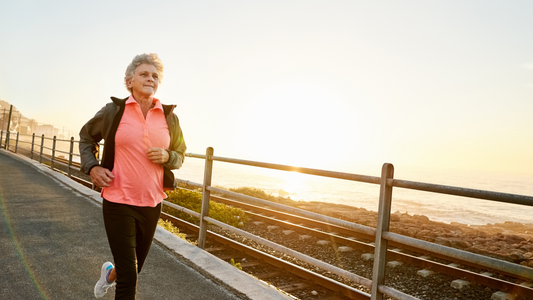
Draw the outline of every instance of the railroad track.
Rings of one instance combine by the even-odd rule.
[[[398,261],[404,264],[447,275],[452,278],[464,280],[496,290],[509,291],[526,299],[533,299],[533,286],[524,283],[531,279],[510,274],[492,271],[469,262],[452,259],[442,255],[396,244],[389,243],[390,247],[387,256],[390,261]],[[211,200],[243,209],[256,222],[263,222],[265,226],[270,225],[297,232],[302,235],[309,235],[325,241],[330,241],[338,246],[342,245],[366,253],[370,257],[374,252],[373,237],[356,232],[350,229],[314,220],[299,216],[252,205],[237,201],[211,195]],[[329,289],[352,299],[369,299],[365,296],[358,295],[352,298],[349,292],[342,292],[343,286],[332,288],[331,286],[321,285]],[[312,278],[305,278],[314,282]]]
[[[371,299],[369,295],[354,288],[331,279],[269,254],[263,252],[208,230],[205,251],[206,251],[229,263],[232,259],[239,264],[244,271],[252,275],[273,285],[277,288],[289,294],[295,294],[297,299],[305,299],[298,296],[300,294],[308,294],[318,300],[342,300],[347,299],[366,300]],[[194,241],[197,237],[199,228],[198,226],[182,220],[166,213],[162,213],[161,218],[171,222],[183,232],[187,234],[187,239]],[[322,288],[315,286],[318,284]]]

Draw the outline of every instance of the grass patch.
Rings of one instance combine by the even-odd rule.
[[[209,208],[209,217],[238,228],[243,228],[248,218],[244,211],[242,209],[236,208],[223,204],[210,201]],[[166,192],[168,196],[167,201],[194,211],[200,213],[202,200],[202,194],[198,192],[180,189],[177,189],[173,191]],[[197,224],[199,223],[199,219],[167,206],[163,206],[163,211],[186,221]]]

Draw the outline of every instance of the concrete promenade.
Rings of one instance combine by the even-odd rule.
[[[98,193],[88,189],[36,162],[4,150],[0,150],[0,299],[6,300],[51,299],[94,299],[93,288],[98,279],[101,265],[112,258],[105,233]],[[139,278],[137,299],[290,299],[283,294],[226,263],[158,227],[154,243]],[[104,299],[114,299],[114,288],[110,288]]]

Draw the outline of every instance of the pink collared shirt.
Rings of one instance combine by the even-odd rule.
[[[168,150],[170,143],[170,135],[162,106],[159,100],[154,98],[154,107],[149,110],[145,119],[139,105],[131,95],[125,104],[124,113],[118,127],[115,138],[115,158],[112,172],[115,177],[111,182],[109,187],[102,188],[102,197],[111,202],[146,207],[154,207],[167,197],[163,190],[163,166],[150,161],[145,151],[152,147],[159,147]]]

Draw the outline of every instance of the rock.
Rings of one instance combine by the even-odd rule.
[[[427,216],[421,215],[415,215],[414,214],[413,219],[418,222],[425,223],[430,222],[429,218]]]
[[[424,229],[420,231],[415,235],[415,238],[428,241],[432,241],[433,242],[438,235],[432,231],[428,229]]]
[[[387,264],[388,267],[393,268],[394,268],[403,264],[402,262],[398,261],[389,261]]]
[[[436,239],[435,237],[434,243],[439,244],[445,246],[451,246],[451,243],[449,239],[444,237],[437,237]]]
[[[498,292],[493,293],[491,297],[491,300],[512,300],[516,299],[516,295],[503,292],[502,291],[498,291]]]
[[[424,277],[427,277],[433,274],[434,272],[430,270],[425,270],[425,269],[423,270],[419,270],[417,273],[417,275]]]
[[[473,245],[469,242],[458,238],[452,238],[454,239],[450,239],[450,246],[455,248],[464,249],[471,247]]]
[[[374,254],[370,253],[365,253],[361,255],[361,258],[364,260],[372,260],[374,258]]]
[[[346,246],[340,246],[339,248],[338,246],[338,251],[341,252],[349,252],[353,251],[353,248]]]
[[[469,282],[464,280],[458,279],[453,281],[452,280],[451,287],[459,290],[466,286],[470,284]]]

